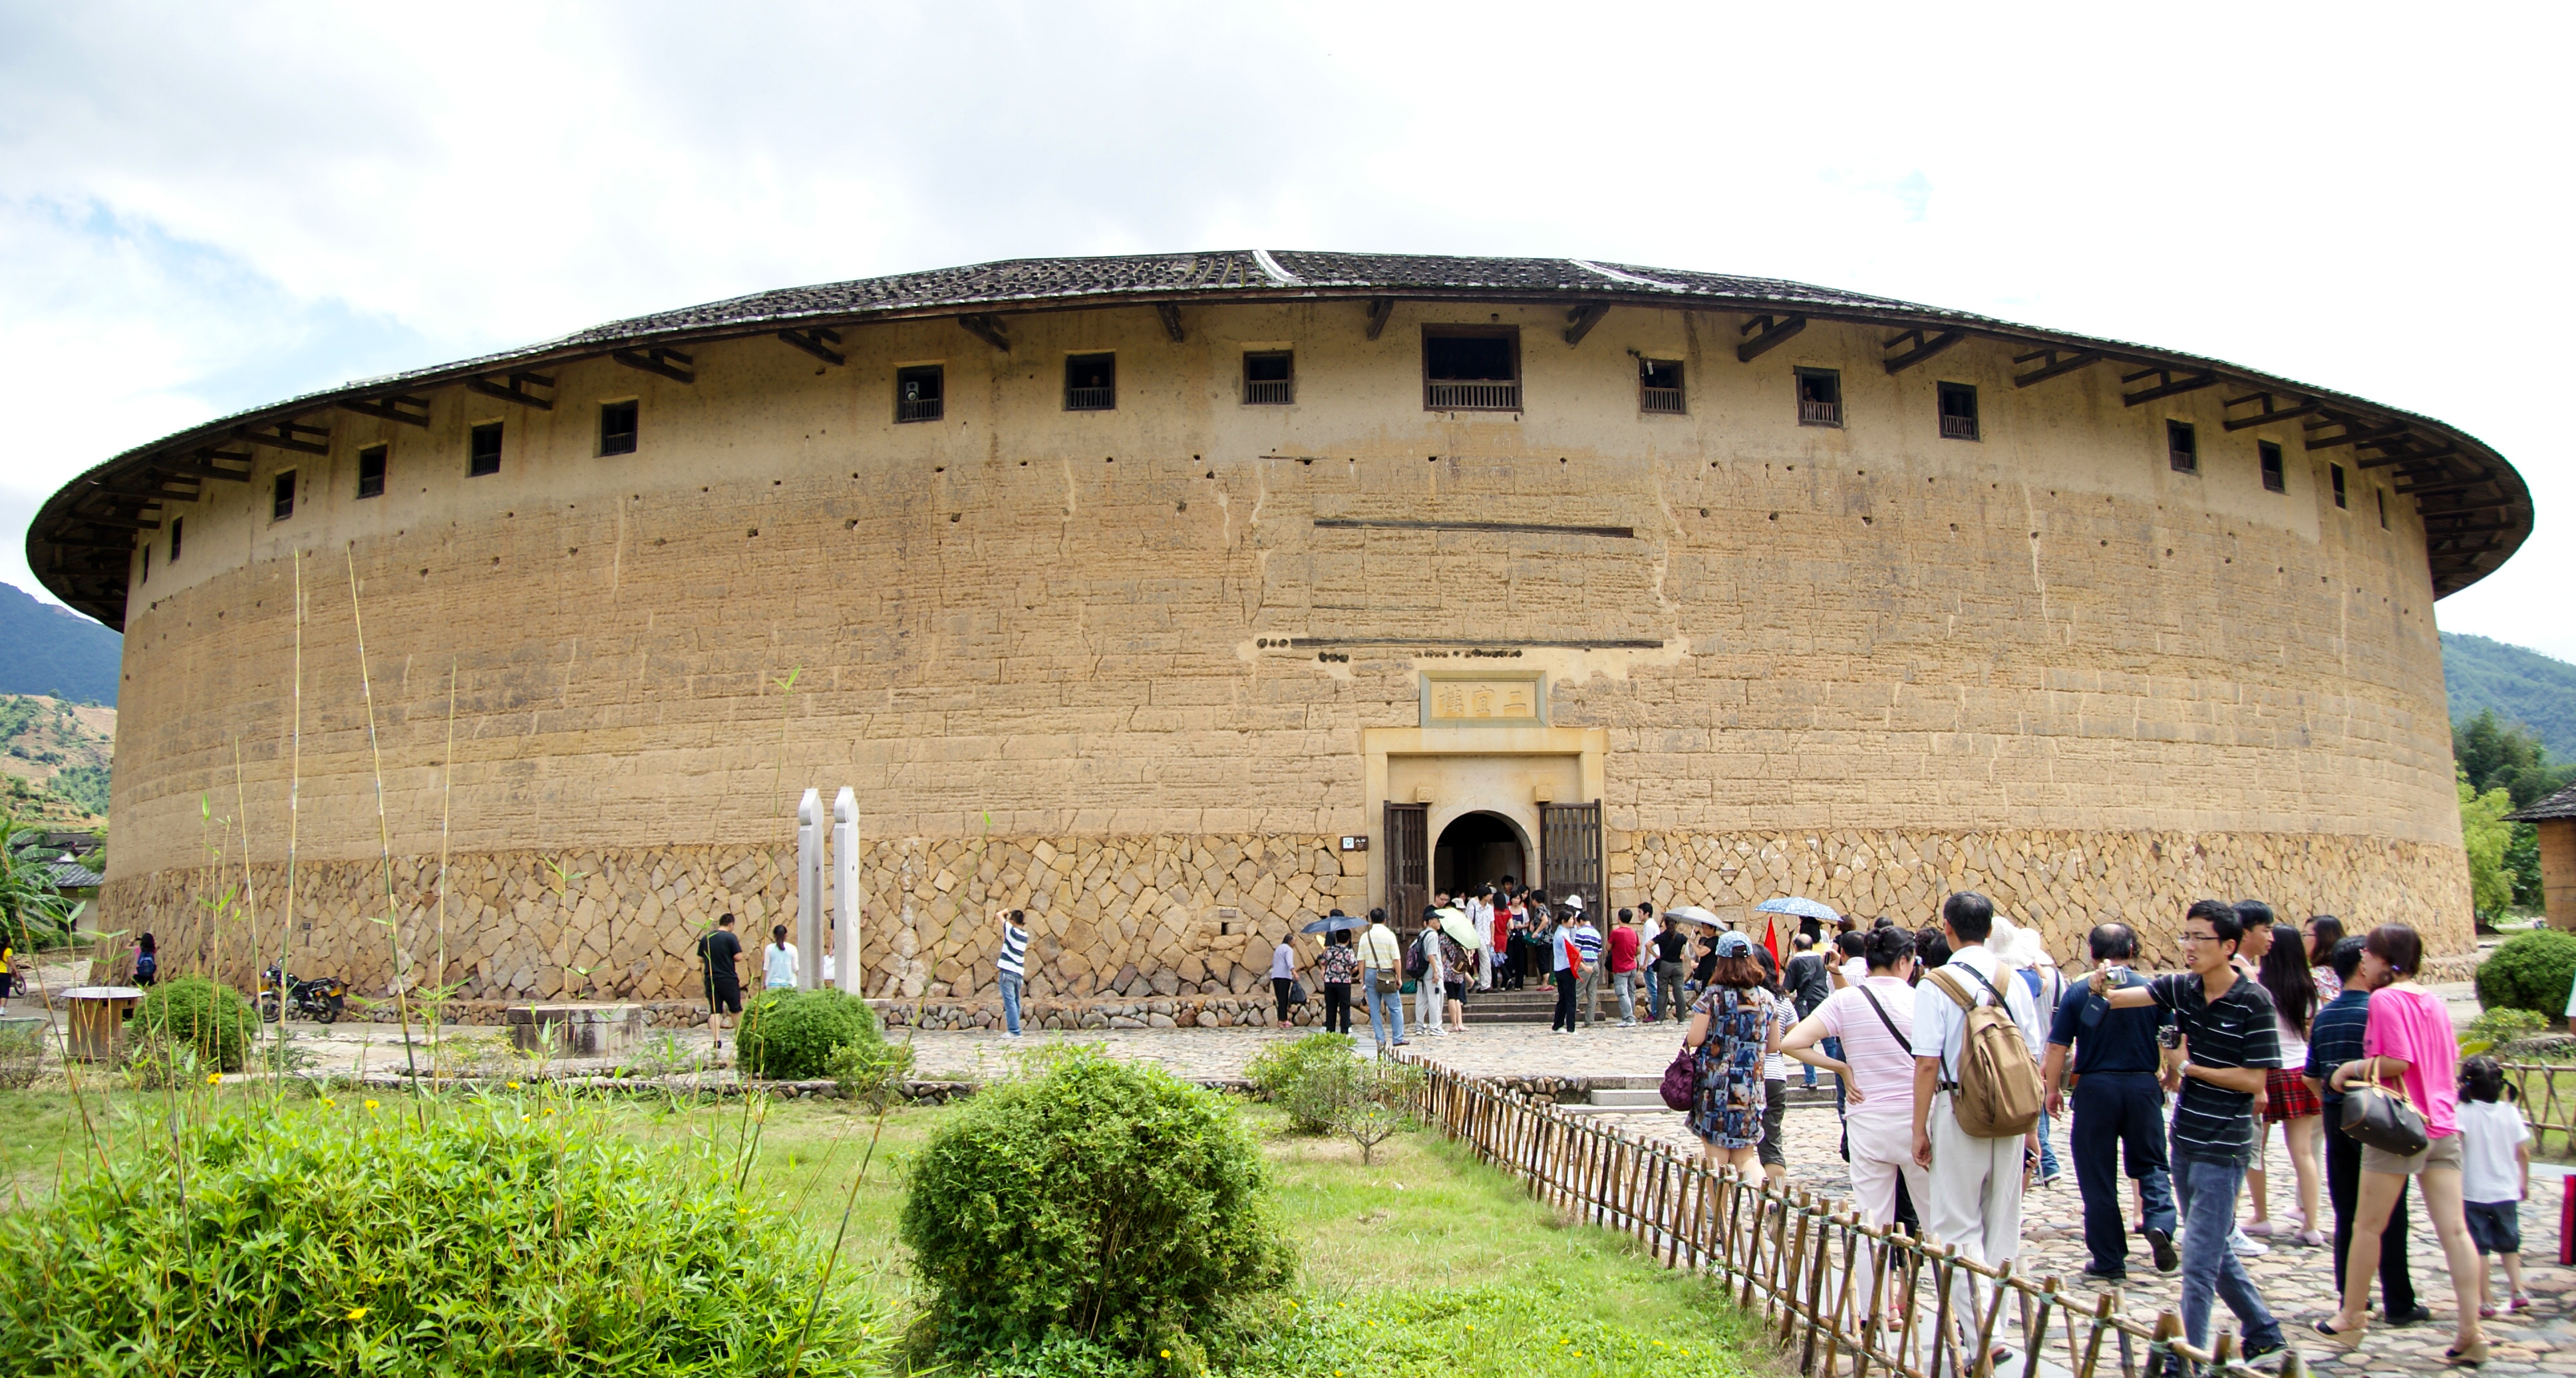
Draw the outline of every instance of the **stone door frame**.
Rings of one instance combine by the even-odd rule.
[[[1577,762],[1580,798],[1556,802],[1580,802],[1603,799],[1609,734],[1607,728],[1479,727],[1367,728],[1360,733],[1365,797],[1363,803],[1372,853],[1384,851],[1384,805],[1389,801],[1389,759],[1409,757],[1571,757]],[[1479,796],[1431,800],[1426,823],[1426,848],[1432,846],[1448,824],[1467,813],[1484,812],[1503,818],[1521,835],[1525,866],[1534,876],[1542,868],[1540,816],[1535,798],[1497,798],[1489,791]],[[1368,866],[1370,905],[1384,905],[1387,879],[1383,865]]]

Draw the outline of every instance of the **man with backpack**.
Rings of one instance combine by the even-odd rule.
[[[2165,1084],[2180,1087],[2169,1137],[2173,1189],[2183,1224],[2181,1314],[2185,1335],[2195,1346],[2209,1343],[2212,1300],[2224,1300],[2238,1319],[2243,1356],[2249,1363],[2284,1349],[2283,1333],[2230,1243],[2236,1199],[2255,1148],[2255,1102],[2280,1059],[2278,1016],[2268,992],[2233,966],[2244,930],[2235,905],[2204,899],[2188,909],[2180,936],[2187,972],[2157,976],[2142,986],[2114,989],[2109,968],[2096,969],[2089,990],[2113,1010],[2154,1007],[2170,1014],[2187,1053]]]
[[[1943,902],[1942,931],[1952,950],[1946,965],[1925,974],[1916,987],[1911,1035],[1916,1059],[1912,1157],[1930,1175],[1928,1198],[1916,1202],[1927,1237],[1956,1246],[1964,1256],[1991,1268],[2017,1256],[2020,1244],[2024,1146],[2033,1140],[2043,1101],[2038,1065],[2044,1037],[2031,992],[1985,944],[1993,928],[1993,902],[1977,892],[1959,892]]]

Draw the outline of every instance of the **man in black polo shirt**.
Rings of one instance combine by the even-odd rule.
[[[2336,1218],[2333,1239],[2336,1279],[2344,1277],[2351,1236],[2351,1222],[2360,1176],[2361,1145],[2340,1130],[2343,1097],[2327,1084],[2333,1071],[2347,1062],[2361,1060],[2372,986],[2360,969],[2363,939],[2345,937],[2331,952],[2328,961],[2342,983],[2341,994],[2316,1012],[2312,1019],[2305,1075],[2322,1100],[2325,1131],[2325,1159],[2328,1193]],[[2396,1327],[2410,1326],[2431,1319],[2432,1312],[2417,1301],[2408,1261],[2407,1183],[2403,1182],[2381,1239],[2379,1274],[2387,1322]]]
[[[2243,932],[2236,910],[2226,902],[2203,900],[2189,908],[2180,938],[2188,973],[2155,977],[2144,986],[2111,990],[2106,971],[2097,969],[2087,986],[2113,1009],[2159,1008],[2170,1013],[2186,1044],[2185,1056],[2170,1084],[2180,1088],[2170,1141],[2175,1194],[2184,1221],[2181,1310],[2185,1337],[2197,1346],[2209,1344],[2212,1299],[2223,1299],[2238,1319],[2245,1358],[2255,1360],[2284,1349],[2283,1333],[2230,1244],[2237,1196],[2254,1148],[2254,1107],[2269,1070],[2280,1063],[2277,1018],[2268,993],[2231,966]]]
[[[2146,1238],[2159,1273],[2171,1274],[2180,1264],[2171,1238],[2177,1223],[2168,1174],[2156,1030],[2169,1019],[2157,1008],[2115,1010],[2085,987],[2071,988],[2055,1012],[2044,1069],[2048,1112],[2053,1118],[2063,1111],[2072,1047],[2073,1122],[2069,1145],[2084,1209],[2084,1234],[2090,1257],[2084,1275],[2102,1282],[2125,1280],[2128,1244],[2117,1169],[2124,1150],[2128,1176],[2135,1180],[2144,1206]],[[2094,966],[2126,965],[2135,959],[2136,937],[2126,924],[2108,923],[2093,928],[2089,942]],[[2131,972],[2122,988],[2143,987],[2145,980]]]

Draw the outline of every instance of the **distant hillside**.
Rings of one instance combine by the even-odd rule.
[[[106,817],[116,717],[115,708],[69,704],[51,697],[0,695],[0,801],[17,817],[71,827],[94,826]]]
[[[0,694],[36,694],[112,706],[116,703],[121,657],[121,636],[94,620],[56,605],[43,603],[14,586],[0,582],[0,645],[8,649],[0,658]]]
[[[2576,761],[2576,665],[2478,635],[2441,633],[2450,714],[2454,722],[2467,721],[2483,709],[2493,708],[2501,719],[2530,726],[2548,748],[2554,762]]]

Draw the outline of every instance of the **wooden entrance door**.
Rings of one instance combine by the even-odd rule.
[[[1551,901],[1561,903],[1570,894],[1582,894],[1586,911],[1597,924],[1606,924],[1604,882],[1605,864],[1600,801],[1583,804],[1540,804],[1542,884]]]
[[[1404,933],[1418,920],[1428,903],[1430,872],[1430,842],[1427,829],[1428,804],[1390,802],[1385,805],[1386,905],[1390,926]]]

